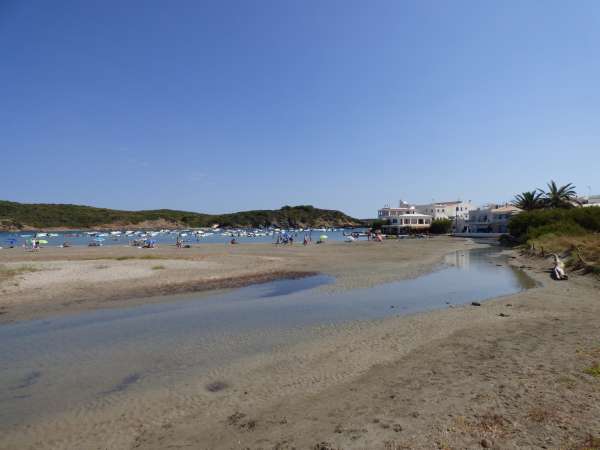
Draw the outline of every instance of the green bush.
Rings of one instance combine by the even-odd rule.
[[[387,224],[389,222],[386,220],[376,219],[378,220],[373,220],[370,225],[370,228],[372,231],[381,230],[383,226]]]
[[[600,208],[592,207],[587,208],[559,209],[554,209],[538,210],[523,212],[513,217],[508,224],[510,234],[521,242],[525,242],[530,239],[539,237],[546,234],[577,236],[589,232],[600,232]]]
[[[430,229],[430,233],[435,234],[446,234],[451,232],[452,226],[452,220],[448,219],[437,219],[432,221],[431,227]]]
[[[557,236],[578,236],[586,234],[587,231],[577,223],[566,220],[568,221],[563,221],[551,223],[537,227],[533,227],[528,231],[527,236],[528,239],[537,238],[541,236],[551,234]]]

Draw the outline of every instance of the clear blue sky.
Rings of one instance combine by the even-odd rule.
[[[556,1],[330,1],[286,0],[228,1],[56,1],[0,0],[0,147],[2,158],[0,199],[30,202],[66,202],[127,209],[174,208],[214,213],[302,204],[339,209],[358,217],[375,216],[378,206],[401,199],[417,202],[461,198],[481,202],[510,200],[516,192],[543,186],[551,177],[561,183],[574,182],[581,194],[600,192],[600,1]]]

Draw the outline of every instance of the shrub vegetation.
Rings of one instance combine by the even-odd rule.
[[[547,234],[579,236],[589,233],[596,233],[600,232],[600,208],[592,207],[582,208],[563,209],[559,208],[534,210],[521,213],[513,217],[509,223],[509,233],[523,243]]]
[[[600,208],[594,207],[577,207],[579,204],[575,195],[574,187],[570,184],[559,187],[552,181],[548,186],[548,191],[535,194],[535,191],[522,193],[515,198],[514,204],[525,211],[511,218],[508,228],[513,240],[520,244],[526,245],[534,252],[539,252],[543,255],[550,253],[560,253],[566,257],[568,265],[573,268],[580,268],[587,272],[600,273]]]
[[[433,220],[430,228],[430,233],[435,234],[446,234],[451,232],[452,226],[452,220],[448,219],[437,219]]]

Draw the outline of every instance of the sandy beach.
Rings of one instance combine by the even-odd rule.
[[[385,449],[533,448],[566,449],[598,448],[600,435],[600,380],[592,369],[600,362],[600,284],[596,278],[572,275],[566,283],[550,280],[547,261],[527,259],[509,251],[510,263],[523,269],[539,284],[536,288],[485,302],[480,306],[460,306],[412,315],[318,327],[307,341],[248,358],[177,385],[121,395],[23,427],[12,428],[0,441],[0,448],[156,449],[171,448],[216,449]],[[338,277],[334,289],[368,286],[385,281],[417,276],[431,270],[451,251],[475,247],[472,242],[445,238],[420,241],[366,243],[355,246],[335,245],[310,248],[277,248],[258,246],[203,248],[196,253],[176,253],[187,258],[174,260],[173,248],[151,253],[167,260],[112,260],[136,249],[100,249],[103,259],[91,260],[87,249],[53,250],[35,255],[35,264],[50,264],[48,269],[22,274],[18,285],[1,296],[8,320],[95,308],[141,300],[122,300],[123,292],[145,292],[142,284],[155,282],[151,265],[164,264],[161,274],[172,272],[165,284],[187,285],[183,273],[196,275],[191,283],[204,283],[211,278],[229,280],[234,275],[252,277],[269,274],[325,272]],[[43,283],[49,295],[35,297],[36,278],[51,270],[66,274],[61,282]],[[96,277],[92,264],[113,266],[111,287],[105,286]],[[78,280],[84,279],[93,295],[76,290],[71,272],[81,267]],[[54,305],[52,300],[75,291],[80,302]],[[30,257],[16,252],[2,262],[12,264],[30,263]],[[136,278],[119,278],[128,263]],[[132,282],[139,291],[122,289]]]
[[[0,450],[600,450],[600,57],[600,1],[242,1],[0,1],[0,146],[4,154],[0,184]]]
[[[143,249],[121,246],[94,247],[44,248],[37,252],[25,251],[21,248],[5,249],[0,254],[0,270],[17,272],[0,284],[0,322],[31,319],[92,309],[130,306],[153,301],[151,297],[178,293],[207,291],[235,287],[282,278],[291,278],[323,273],[336,277],[335,289],[346,289],[371,286],[377,283],[414,277],[433,269],[448,252],[473,248],[477,245],[467,240],[440,237],[424,240],[405,240],[384,242],[330,243],[319,245],[276,246],[272,244],[198,245],[188,249],[179,249],[174,246],[165,246],[153,249]]]

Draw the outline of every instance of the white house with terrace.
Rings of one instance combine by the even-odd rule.
[[[432,216],[433,220],[446,219],[452,220],[454,231],[463,231],[466,227],[466,223],[469,218],[469,212],[476,209],[470,200],[468,201],[455,200],[455,201],[434,202],[415,206],[416,211],[423,214],[427,214]]]
[[[415,208],[418,212],[431,215],[435,219],[453,219],[451,220],[460,219],[467,220],[469,217],[469,211],[476,209],[470,201],[465,201],[457,200],[455,201],[436,202],[432,203],[419,205],[415,205]]]
[[[391,207],[390,205],[386,205],[382,208],[378,210],[378,218],[381,220],[386,220],[403,215],[409,212],[414,209],[414,206],[401,200],[400,199],[398,207]]]
[[[384,234],[397,235],[418,233],[427,232],[431,226],[432,220],[432,216],[430,215],[418,213],[413,206],[403,214],[388,218],[386,224],[381,227]]]

